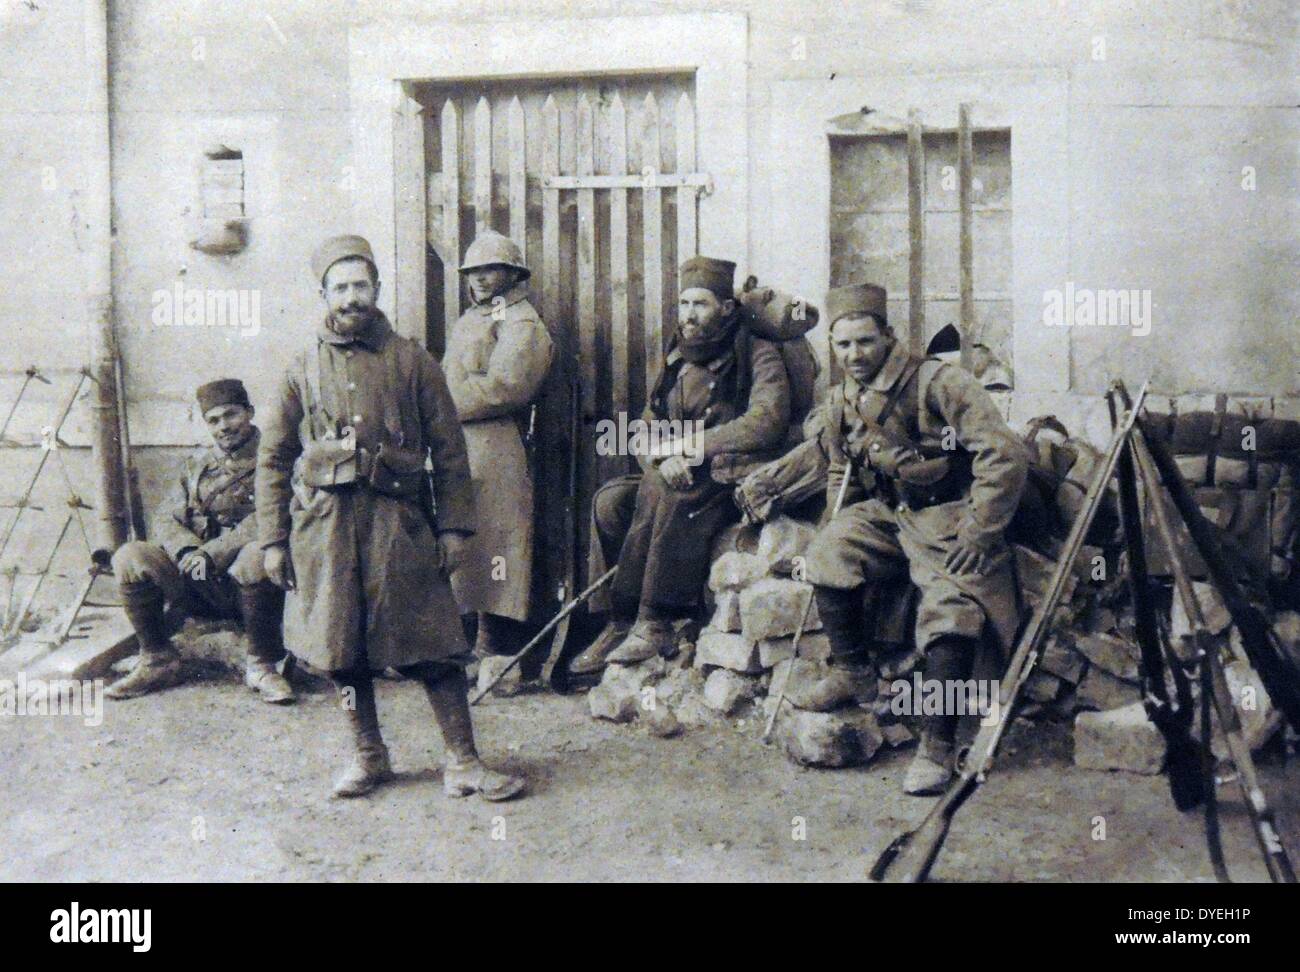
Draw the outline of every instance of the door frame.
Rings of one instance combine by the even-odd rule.
[[[714,192],[698,201],[699,251],[749,265],[748,186],[748,21],[744,14],[691,14],[468,22],[381,20],[352,28],[349,33],[350,105],[353,140],[353,227],[372,242],[382,279],[395,282],[383,291],[382,307],[392,313],[395,299],[411,282],[400,280],[398,199],[413,196],[403,185],[395,145],[400,113],[408,109],[402,82],[590,76],[689,71],[695,74],[698,168],[714,175]],[[423,342],[426,331],[423,302],[406,300],[396,320],[399,332]],[[577,36],[600,36],[600,44],[574,45]]]

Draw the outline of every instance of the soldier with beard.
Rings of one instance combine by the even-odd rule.
[[[283,380],[258,455],[257,509],[268,577],[290,591],[285,610],[285,635],[291,652],[332,677],[351,725],[355,757],[333,789],[336,797],[362,796],[393,776],[380,731],[372,675],[390,666],[423,684],[449,754],[442,781],[447,795],[507,799],[524,790],[524,778],[491,771],[478,758],[463,668],[469,656],[450,583],[476,525],[465,439],[440,365],[423,347],[398,335],[376,304],[380,284],[369,242],[355,235],[327,239],[311,262],[328,313],[308,347],[296,355]]]

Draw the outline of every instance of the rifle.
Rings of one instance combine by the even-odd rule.
[[[793,638],[791,662],[788,666],[780,689],[775,695],[775,702],[761,737],[763,743],[768,743],[780,709],[785,699],[785,691],[797,654],[798,647],[812,607],[815,591],[810,587],[805,605]],[[832,521],[842,508],[853,471],[853,461],[846,453],[846,464],[842,480],[829,517]]]
[[[981,727],[971,747],[963,754],[959,772],[917,829],[899,835],[883,850],[868,873],[872,881],[884,881],[896,863],[894,881],[924,882],[945,841],[954,815],[986,777],[1003,734],[1014,713],[1018,697],[1035,664],[1087,532],[1101,504],[1104,492],[1115,470],[1120,453],[1145,398],[1147,385],[1143,385],[1136,399],[1112,433],[1112,438],[1090,484],[1081,508],[1072,525],[1043,599],[1039,602],[1019,638],[1015,652],[999,687],[1000,711],[996,723]]]
[[[564,578],[557,598],[562,604],[576,586],[577,533],[576,508],[578,489],[579,446],[581,431],[581,411],[580,388],[575,376],[569,383],[569,447],[568,486],[564,512]],[[556,691],[561,693],[567,690],[569,681],[566,669],[559,664],[564,654],[571,624],[571,614],[562,615],[542,670],[542,680]]]
[[[1135,616],[1135,631],[1141,654],[1141,675],[1143,704],[1149,718],[1161,733],[1165,741],[1169,782],[1175,806],[1182,812],[1198,806],[1207,798],[1204,778],[1205,754],[1190,734],[1193,713],[1189,682],[1177,659],[1169,667],[1175,683],[1176,705],[1171,707],[1166,684],[1164,656],[1151,595],[1132,447],[1130,440],[1125,442],[1118,461],[1118,481],[1121,519],[1128,557],[1128,583]],[[1113,424],[1116,419],[1115,397],[1121,396],[1132,411],[1121,382],[1107,397]],[[1148,500],[1158,499],[1148,494]]]
[[[518,652],[513,656],[510,661],[495,678],[471,700],[471,705],[477,704],[519,663],[536,644],[557,625],[566,620],[574,609],[613,577],[618,567],[613,567],[562,608],[560,612],[553,618]]]
[[[1274,640],[1270,626],[1246,595],[1220,546],[1222,541],[1201,511],[1166,444],[1151,435],[1143,420],[1139,426],[1159,477],[1174,503],[1209,574],[1239,632],[1250,664],[1260,677],[1271,699],[1284,714],[1293,728],[1300,730],[1300,671]]]
[[[1217,648],[1207,639],[1205,618],[1194,590],[1182,548],[1176,543],[1166,507],[1155,491],[1159,479],[1141,427],[1134,430],[1131,445],[1144,486],[1151,497],[1152,520],[1167,552],[1176,590],[1191,625],[1202,670],[1203,701],[1212,701],[1237,774],[1237,780],[1270,876],[1275,883],[1296,883],[1296,876],[1257,778],[1253,761],[1222,667]],[[1207,839],[1216,874],[1220,881],[1229,881],[1219,844],[1217,817],[1211,815],[1210,808],[1214,806],[1214,787],[1209,784],[1207,796]],[[1202,710],[1202,721],[1207,740],[1207,757],[1211,757],[1208,744],[1209,724],[1208,713]]]

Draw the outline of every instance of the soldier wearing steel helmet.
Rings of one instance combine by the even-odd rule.
[[[528,298],[529,270],[516,243],[502,234],[485,230],[469,247],[459,272],[466,277],[471,304],[451,328],[443,361],[449,389],[463,427],[478,507],[478,530],[468,546],[465,565],[452,580],[460,607],[479,612],[475,654],[512,654],[520,647],[520,623],[528,620],[533,546],[533,483],[522,435],[527,426],[529,407],[543,386],[553,359],[553,343],[544,324]]]

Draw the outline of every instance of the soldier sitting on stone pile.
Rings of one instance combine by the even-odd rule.
[[[960,367],[910,354],[887,323],[885,290],[869,284],[830,290],[827,305],[831,349],[845,374],[842,383],[830,389],[819,414],[820,440],[830,463],[828,492],[835,497],[849,464],[850,486],[840,513],[821,528],[806,553],[806,570],[832,654],[827,666],[794,668],[785,695],[797,707],[822,711],[875,698],[877,677],[867,638],[872,626],[864,615],[865,594],[877,584],[907,571],[920,596],[915,631],[916,648],[924,653],[927,680],[969,680],[981,640],[989,633],[1005,651],[1011,646],[1018,620],[1012,555],[1005,536],[1027,477],[1029,457],[1023,442],[1008,427],[980,382]],[[903,783],[910,794],[938,793],[952,775],[957,714],[925,715],[920,746]]]
[[[734,289],[734,262],[695,256],[680,266],[679,323],[642,419],[650,423],[702,423],[702,434],[677,439],[647,456],[638,456],[644,475],[623,477],[606,484],[595,494],[591,577],[604,572],[603,563],[618,563],[610,594],[611,618],[595,642],[570,663],[573,674],[594,674],[610,662],[630,664],[675,651],[674,622],[693,615],[709,572],[711,543],[716,533],[740,517],[728,486],[714,480],[710,460],[725,454],[758,454],[782,444],[790,422],[791,398],[787,369],[777,345],[752,333],[749,311],[738,302]]]
[[[189,613],[242,620],[247,641],[245,683],[271,704],[293,701],[292,688],[276,667],[285,654],[281,633],[284,593],[266,579],[254,512],[254,476],[260,435],[253,422],[254,411],[242,382],[224,378],[199,387],[196,398],[215,445],[191,455],[174,487],[171,506],[159,525],[157,542],[134,541],[121,546],[111,560],[128,618],[137,634],[140,654],[131,673],[105,691],[110,698],[128,699],[168,687],[181,680],[181,659],[169,640],[164,608],[168,603]]]

